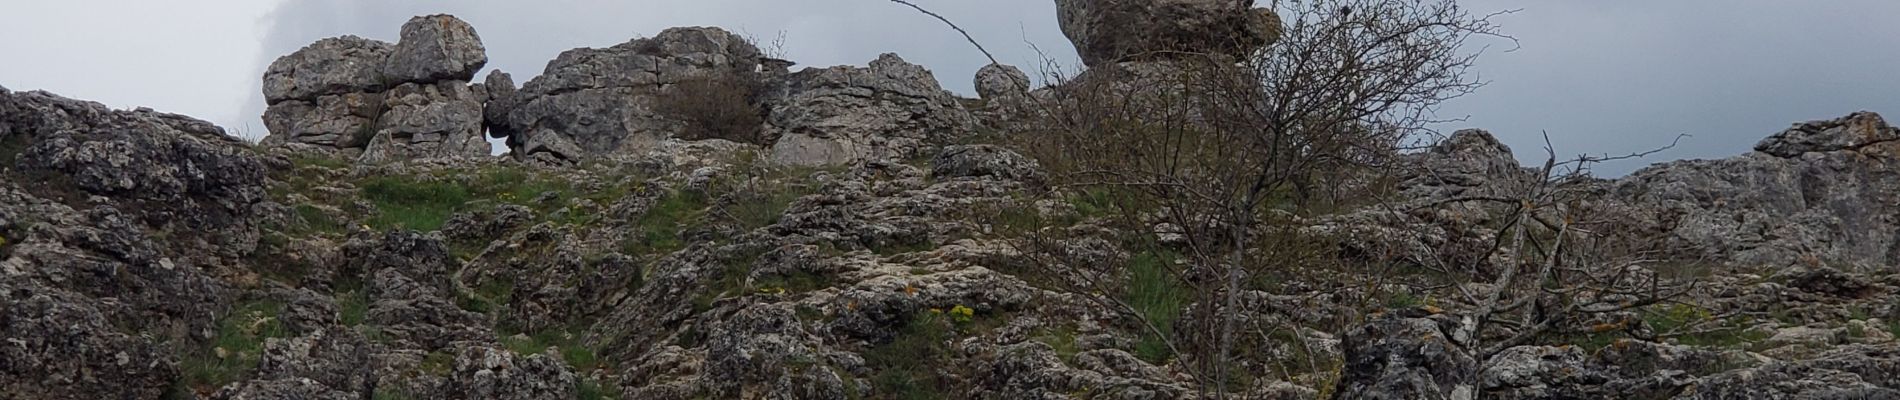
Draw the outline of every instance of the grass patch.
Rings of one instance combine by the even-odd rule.
[[[551,347],[566,362],[578,372],[593,371],[601,366],[598,351],[584,343],[582,335],[564,330],[549,330],[530,334],[502,336],[499,340],[505,348],[517,354],[524,355],[542,354]]]
[[[1074,358],[1080,351],[1077,341],[1077,333],[1074,326],[1065,324],[1057,327],[1047,327],[1039,329],[1033,336],[1033,340],[1049,345],[1063,362],[1072,364]]]
[[[301,204],[292,208],[298,219],[298,224],[294,233],[340,233],[346,231],[346,225],[335,219],[326,212],[315,206],[307,204]]]
[[[623,394],[618,386],[612,385],[604,385],[600,382],[591,378],[583,378],[576,383],[576,398],[580,400],[599,400],[618,399],[622,398]]]
[[[284,304],[274,301],[257,301],[238,305],[225,317],[219,321],[217,336],[200,348],[192,350],[181,356],[179,366],[183,386],[204,392],[247,378],[258,363],[266,339],[290,337],[290,331],[275,317],[283,312]]]
[[[1180,257],[1164,251],[1148,250],[1129,259],[1128,286],[1124,300],[1158,330],[1166,334],[1173,333],[1173,324],[1179,319],[1181,311],[1189,301],[1189,290],[1169,268],[1169,264]],[[1159,365],[1172,358],[1174,354],[1167,344],[1168,339],[1144,329],[1135,350],[1136,355],[1143,360]]]
[[[361,289],[337,294],[336,299],[339,311],[339,319],[344,326],[358,326],[363,324],[366,320],[367,311],[370,303],[366,292]]]
[[[911,318],[892,341],[873,348],[865,353],[865,359],[868,365],[876,366],[878,370],[871,378],[874,388],[885,398],[908,400],[925,400],[944,399],[950,388],[937,372],[943,367],[940,361],[949,356],[948,342],[954,335],[953,327],[949,317],[938,313],[920,312]]]
[[[589,199],[599,203],[612,200],[625,195],[627,189],[616,184],[587,195],[580,194],[570,182],[512,168],[488,167],[474,170],[459,170],[443,173],[433,177],[373,177],[359,183],[363,196],[377,206],[379,213],[368,222],[371,227],[379,229],[401,228],[422,231],[438,230],[454,213],[472,210],[476,205],[497,203],[520,205],[535,210],[542,220],[578,224],[596,222],[599,216],[573,210],[559,216],[551,215],[573,204],[575,200]]]
[[[642,235],[622,244],[623,253],[636,256],[672,253],[685,247],[686,243],[680,234],[681,230],[699,222],[707,211],[708,203],[703,195],[690,192],[675,192],[664,196],[635,222]]]
[[[409,400],[414,399],[412,395],[405,391],[400,389],[387,389],[377,388],[372,396],[372,400]]]
[[[467,188],[453,182],[427,182],[405,177],[379,177],[370,179],[361,186],[364,196],[376,204],[379,214],[369,220],[369,225],[378,229],[410,229],[420,231],[433,231],[438,229],[457,211],[472,198]]]
[[[1691,346],[1723,348],[1746,348],[1753,344],[1768,339],[1769,334],[1749,329],[1747,320],[1724,321],[1712,329],[1704,329],[1699,332],[1674,337],[1679,344]],[[1654,332],[1665,333],[1686,329],[1713,320],[1713,315],[1704,308],[1682,304],[1671,304],[1647,308],[1643,315],[1644,321]]]
[[[485,314],[491,313],[511,303],[514,289],[514,282],[494,277],[489,277],[471,292],[458,293],[458,306],[468,311]]]
[[[437,350],[426,355],[418,367],[419,371],[434,376],[446,376],[451,372],[454,364],[455,355],[445,351]]]

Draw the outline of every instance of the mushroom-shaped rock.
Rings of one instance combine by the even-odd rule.
[[[1097,66],[1126,61],[1169,59],[1192,53],[1205,53],[1244,56],[1277,40],[1282,32],[1280,18],[1270,10],[1245,8],[1230,0],[1056,0],[1060,28],[1074,44],[1085,65]]]
[[[452,80],[465,82],[471,79],[487,62],[484,45],[472,26],[457,18],[449,15],[415,16],[401,27],[401,38],[381,67],[384,73],[392,82],[410,82],[427,83]]]

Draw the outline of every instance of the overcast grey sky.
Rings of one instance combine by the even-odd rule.
[[[473,23],[487,44],[491,67],[509,71],[524,83],[558,53],[574,47],[606,47],[673,26],[717,25],[770,41],[783,32],[785,56],[807,67],[865,63],[886,51],[932,68],[948,89],[969,95],[972,75],[986,61],[960,37],[929,18],[882,0],[171,0],[0,0],[0,84],[15,90],[43,89],[118,107],[146,106],[212,120],[245,135],[262,136],[259,76],[268,62],[320,38],[349,34],[394,41],[400,25],[412,15],[451,12]],[[1497,19],[1522,45],[1516,52],[1489,52],[1477,68],[1492,85],[1446,106],[1441,115],[1470,118],[1441,128],[1483,127],[1496,133],[1526,160],[1537,157],[1547,130],[1560,154],[1633,152],[1668,143],[1677,134],[1695,135],[1678,148],[1646,160],[1606,166],[1600,172],[1613,175],[1665,159],[1722,157],[1747,151],[1756,141],[1797,121],[1838,117],[1859,109],[1900,114],[1900,23],[1900,2],[1888,0],[1783,1],[1779,0],[1579,1],[1466,0],[1464,5],[1482,11],[1522,8],[1522,12]],[[967,27],[1001,59],[1033,71],[1039,58],[1031,43],[1071,69],[1076,63],[1072,48],[1057,29],[1051,0],[916,0]]]

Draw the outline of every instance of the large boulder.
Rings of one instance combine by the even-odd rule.
[[[991,102],[1016,102],[1027,98],[1031,83],[1027,75],[1017,67],[1003,64],[990,64],[978,70],[974,81],[976,90],[981,99]]]
[[[412,19],[403,26],[401,39],[396,45],[352,36],[324,39],[273,62],[264,77],[263,86],[268,107],[263,118],[270,135],[263,140],[266,145],[290,147],[302,151],[361,151],[360,163],[385,163],[417,158],[478,157],[491,153],[483,135],[484,106],[488,93],[469,88],[467,82],[487,61],[479,38],[468,24],[448,15],[434,15]]]
[[[469,81],[487,62],[485,49],[479,36],[469,24],[451,15],[431,15],[414,17],[403,25],[400,36],[401,40],[393,49],[381,67],[385,78],[397,82],[412,82]]]
[[[377,131],[370,139],[360,160],[366,163],[377,164],[413,159],[488,155],[492,148],[485,138],[482,125],[484,109],[481,96],[461,82],[445,81],[432,84],[405,83],[385,93],[383,98],[385,111],[381,117]]]
[[[772,148],[772,158],[781,164],[810,166],[845,164],[862,160],[902,160],[920,155],[928,148],[971,133],[976,123],[975,118],[961,106],[956,97],[943,89],[928,69],[907,62],[895,54],[884,54],[865,67],[840,66],[821,69],[808,69],[790,75],[783,96],[769,100],[769,135],[779,138]]]
[[[344,36],[320,40],[293,53],[279,58],[268,67],[264,77],[263,90],[267,104],[276,104],[294,100],[312,102],[322,96],[372,92],[378,92],[386,88],[387,81],[382,72],[383,63],[391,53],[393,46],[385,42],[353,36]]]
[[[523,85],[518,92],[506,97],[502,106],[489,108],[489,118],[499,136],[506,135],[514,157],[525,159],[549,159],[569,162],[605,155],[643,153],[681,130],[681,124],[666,117],[657,107],[658,95],[670,86],[688,81],[753,74],[760,64],[761,51],[743,37],[718,28],[708,27],[671,28],[652,38],[638,39],[608,48],[587,48],[568,50],[548,64],[544,73]],[[505,76],[491,76],[492,86],[503,83]],[[506,86],[490,88],[506,92]]]
[[[1060,28],[1074,44],[1085,65],[1098,66],[1119,62],[1170,59],[1189,53],[1226,55],[1243,57],[1277,40],[1282,30],[1280,18],[1272,10],[1244,8],[1232,0],[1056,0]]]

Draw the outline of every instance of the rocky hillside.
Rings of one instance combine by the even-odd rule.
[[[0,399],[1191,399],[1208,397],[1185,354],[1156,334],[1197,327],[1187,283],[1173,278],[1181,245],[1165,228],[1116,219],[1098,191],[1053,184],[1041,164],[1001,138],[1024,131],[1028,101],[1062,95],[1059,87],[1034,90],[1015,67],[993,65],[975,76],[981,100],[953,96],[928,70],[888,53],[864,65],[799,70],[719,27],[676,28],[607,48],[568,50],[523,85],[499,70],[471,84],[487,60],[476,29],[452,16],[412,18],[395,44],[358,37],[326,38],[274,62],[263,77],[270,137],[251,145],[202,120],[145,109],[124,111],[44,92],[0,93]],[[1484,282],[1427,283],[1445,271],[1345,269],[1304,271],[1245,288],[1230,310],[1250,322],[1231,390],[1267,399],[1900,398],[1900,131],[1869,112],[1796,125],[1734,158],[1665,162],[1616,180],[1577,178],[1560,184],[1586,196],[1575,205],[1614,216],[1601,241],[1656,255],[1629,268],[1695,285],[1665,302],[1633,304],[1491,351],[1471,318],[1484,306],[1467,300]],[[1401,206],[1343,210],[1299,219],[1331,258],[1382,251],[1456,263],[1481,276],[1500,274],[1501,261],[1475,251],[1507,234],[1489,224],[1508,217],[1485,201],[1539,184],[1547,171],[1525,167],[1489,133],[1462,131],[1408,158],[1393,188]],[[1242,53],[1274,41],[1277,16],[1230,11],[1195,0],[1061,1],[1064,27],[1091,65],[1159,63],[1143,38],[1191,37],[1208,51]],[[1075,281],[1104,277],[1117,289],[1108,294],[1077,291]],[[493,157],[483,135],[506,138],[509,153]]]

